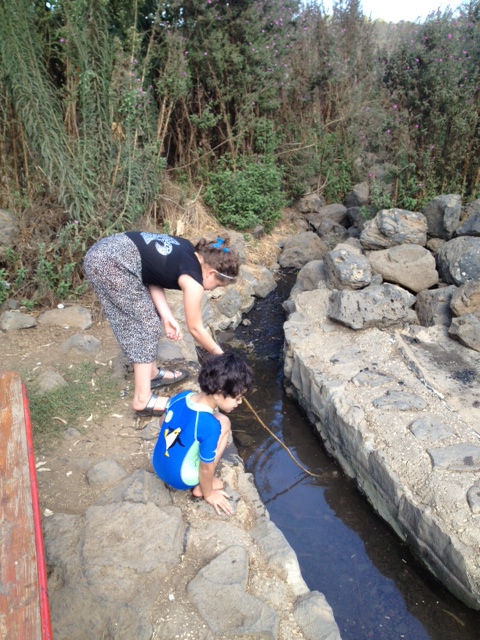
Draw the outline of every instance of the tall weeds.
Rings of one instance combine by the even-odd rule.
[[[364,17],[359,0],[337,0],[329,17],[320,2],[292,0],[169,0],[56,0],[50,3],[0,0],[0,158],[2,165],[1,207],[14,209],[27,242],[11,248],[3,264],[1,282],[9,282],[8,293],[36,299],[77,294],[82,288],[81,260],[86,248],[101,235],[139,226],[142,215],[152,213],[162,226],[162,186],[166,173],[189,191],[205,194],[224,221],[243,229],[261,221],[273,225],[278,215],[278,207],[312,190],[323,194],[329,202],[340,201],[357,180],[369,179],[376,205],[416,208],[430,196],[447,191],[461,193],[466,200],[477,196],[480,177],[478,87],[479,0],[464,4],[458,11],[434,14],[424,23],[390,28],[388,47],[378,41],[378,26]],[[262,172],[267,175],[272,208],[266,211],[261,192]],[[22,248],[33,243],[39,249],[33,256]],[[224,176],[232,186],[222,195]]]

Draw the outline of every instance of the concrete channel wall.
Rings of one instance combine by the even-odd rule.
[[[295,299],[295,307],[285,325],[284,368],[291,392],[306,412],[326,447],[348,476],[352,477],[378,513],[448,589],[469,607],[480,610],[480,486],[478,478],[480,467],[480,394],[475,375],[462,380],[462,372],[480,372],[478,354],[449,339],[440,328],[406,327],[402,329],[354,331],[329,320],[327,316],[329,291],[318,289],[302,293]]]

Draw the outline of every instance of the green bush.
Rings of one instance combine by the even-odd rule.
[[[406,158],[402,164],[413,168],[398,175],[399,198],[403,194],[404,198],[420,201],[438,193],[460,193],[467,197],[475,196],[480,177],[478,132],[480,125],[478,106],[478,86],[480,78],[478,63],[478,41],[480,30],[478,19],[478,2],[460,6],[455,13],[452,9],[431,14],[425,23],[412,30],[394,50],[387,61],[383,81],[391,96],[389,112],[393,117],[387,131],[393,153],[399,149]]]
[[[222,162],[220,168],[217,172],[209,174],[209,184],[206,190],[204,198],[207,205],[213,209],[215,215],[221,224],[241,230],[251,228],[262,223],[268,231],[281,216],[281,208],[286,203],[282,189],[282,174],[273,162],[260,158],[256,161],[250,160],[241,167],[234,170]]]

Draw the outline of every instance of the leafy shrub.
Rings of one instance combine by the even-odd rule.
[[[274,222],[280,218],[281,208],[285,203],[284,195],[281,189],[282,181],[282,174],[273,162],[260,158],[256,161],[249,160],[241,167],[234,170],[225,163],[221,163],[220,170],[209,175],[209,183],[204,196],[205,201],[213,210],[217,218],[222,225],[233,227],[240,230],[251,228],[260,224],[264,225],[267,231],[273,226]]]
[[[5,268],[0,268],[0,304],[6,300],[8,296],[8,291],[10,287],[10,284],[7,279],[9,274]]]
[[[388,130],[393,149],[402,149],[407,159],[405,164],[413,163],[413,171],[404,172],[399,178],[399,192],[403,187],[403,197],[421,199],[433,194],[458,192],[468,196],[475,194],[480,176],[478,133],[480,122],[478,110],[478,86],[480,78],[478,63],[478,40],[480,29],[478,19],[478,2],[461,6],[455,19],[451,9],[431,14],[424,24],[413,28],[391,55],[385,67],[384,84],[392,96],[390,112],[395,118]],[[402,138],[398,135],[401,127],[404,132]]]

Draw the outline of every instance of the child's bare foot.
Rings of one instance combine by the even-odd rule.
[[[215,490],[223,489],[224,487],[223,482],[219,479],[215,477],[213,479],[212,488]],[[203,493],[202,493],[200,485],[198,485],[192,489],[192,495],[197,498],[203,498]]]

